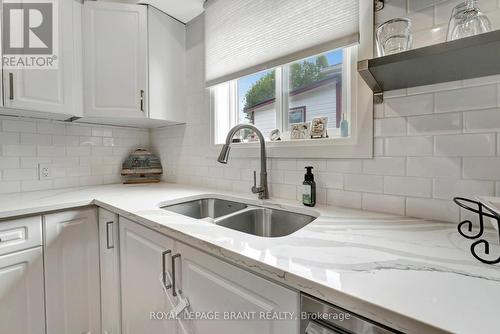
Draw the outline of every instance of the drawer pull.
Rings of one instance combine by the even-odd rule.
[[[167,284],[166,262],[166,255],[171,254],[171,250],[167,250],[162,253],[162,282],[166,290],[170,289],[172,286],[172,284]]]
[[[0,234],[0,243],[4,243],[18,240],[22,240],[24,239],[24,235],[22,231],[18,230],[17,231],[7,232],[9,233]]]
[[[112,234],[110,238],[110,225],[114,223],[113,221],[110,221],[106,223],[106,245],[107,249],[112,249],[114,248],[114,244],[113,235]],[[110,240],[112,240],[113,242],[112,246],[111,244],[110,246]],[[113,233],[112,229],[111,232],[112,233]]]
[[[175,261],[177,258],[181,258],[181,253],[180,255],[179,253],[172,256],[172,288],[173,286],[172,294],[174,297],[177,296],[176,287],[176,270]]]

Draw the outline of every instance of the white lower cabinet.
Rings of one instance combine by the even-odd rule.
[[[99,237],[100,259],[101,293],[101,325],[103,334],[121,334],[121,302],[120,279],[119,245],[118,215],[100,208],[99,211]]]
[[[0,257],[0,333],[31,334],[45,334],[44,292],[43,279],[43,267],[42,246],[1,256]]]
[[[294,319],[290,320],[262,320],[266,317],[290,315],[297,316],[299,309],[299,294],[181,243],[177,242],[161,234],[126,219],[120,218],[120,246],[122,309],[122,329],[124,334],[141,333],[155,333],[230,334],[234,333],[243,334],[297,334],[299,330],[299,321]],[[189,318],[177,322],[151,319],[151,312],[169,312],[178,301],[178,297],[173,296],[174,289],[180,291],[190,301]],[[164,271],[172,278],[172,287],[164,289],[162,279]],[[203,317],[219,317],[221,320],[203,320],[195,318],[196,313]],[[254,319],[241,320],[241,317],[250,317]]]
[[[129,334],[145,333],[152,334],[165,334],[178,333],[178,326],[176,320],[155,320],[151,318],[151,312],[168,312],[173,308],[169,296],[164,292],[163,281],[163,273],[169,271],[171,257],[174,246],[174,240],[121,217],[120,218],[119,226],[120,232],[121,291],[122,295],[122,334]],[[167,286],[169,282],[165,282]]]
[[[97,209],[81,209],[51,214],[44,216],[45,237],[44,244],[46,311],[47,334],[72,334],[76,333],[95,334],[100,333],[100,293],[99,270],[99,255]]]
[[[229,334],[233,333],[244,334],[299,334],[299,320],[294,319],[299,313],[299,294],[295,292],[218,259],[181,243],[176,243],[176,254],[180,254],[180,260],[176,260],[176,269],[179,267],[176,281],[180,289],[190,302],[190,312],[209,315],[217,313],[222,320],[189,320],[184,322],[190,333],[203,334]],[[289,320],[270,320],[276,317],[281,317]]]

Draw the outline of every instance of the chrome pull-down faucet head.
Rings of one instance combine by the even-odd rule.
[[[230,148],[232,148],[228,145],[224,144],[221,151],[219,156],[217,160],[218,162],[223,164],[227,164],[227,163],[229,156]]]

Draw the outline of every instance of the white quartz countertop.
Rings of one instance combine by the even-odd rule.
[[[263,202],[255,199],[252,195],[227,193],[210,189],[174,184],[161,183],[154,185],[113,185],[5,195],[0,195],[0,219],[64,209],[94,204],[112,211],[266,277],[407,333],[489,333],[500,332],[500,265],[485,265],[474,259],[469,250],[471,241],[465,239],[456,232],[456,224],[445,223],[341,208],[321,206],[314,208],[306,208],[297,203],[279,199],[273,199]],[[160,208],[160,204],[177,202],[181,199],[204,196],[208,194],[224,197],[239,197],[252,203],[288,209],[319,216],[315,221],[289,236],[277,238],[261,238],[172,213]],[[496,247],[489,250],[496,255],[500,250]],[[494,240],[496,231],[488,231]]]

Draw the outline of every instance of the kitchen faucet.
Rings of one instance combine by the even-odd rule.
[[[259,194],[259,199],[269,199],[269,193],[267,181],[267,158],[265,146],[265,140],[261,132],[254,126],[250,124],[240,124],[233,127],[229,132],[227,136],[226,141],[222,148],[221,152],[218,158],[219,163],[227,164],[230,148],[231,143],[234,136],[237,132],[243,129],[250,129],[258,136],[260,143],[261,154],[260,155],[261,162],[260,181],[260,185],[258,188],[256,185],[256,171],[254,171],[254,184],[250,191],[255,194]]]

